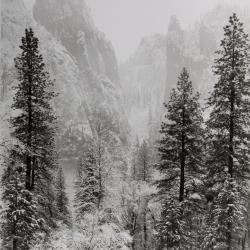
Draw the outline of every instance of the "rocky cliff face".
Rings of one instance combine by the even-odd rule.
[[[70,53],[76,59],[80,69],[85,71],[89,69],[94,70],[96,73],[107,76],[112,82],[118,85],[119,81],[115,54],[111,44],[100,31],[97,30],[90,15],[88,8],[83,0],[74,0],[70,1],[66,0],[45,0],[43,1],[36,1],[34,8],[34,17],[38,23],[42,25],[57,39],[61,42]]]
[[[204,105],[216,79],[212,72],[212,67],[215,56],[214,52],[218,49],[223,33],[223,27],[227,22],[229,17],[232,13],[232,6],[222,5],[211,10],[198,22],[187,29],[184,29],[175,15],[170,18],[168,30],[166,36],[160,35],[154,35],[144,38],[135,52],[128,61],[120,66],[121,83],[124,91],[126,109],[132,129],[134,134],[145,137],[156,137],[158,133],[164,110],[162,106],[163,102],[167,102],[172,88],[176,86],[177,80],[182,68],[186,67],[188,70],[195,89],[201,93],[201,101]],[[238,14],[245,24],[246,30],[249,30],[249,22],[247,16],[239,9]]]
[[[170,20],[167,35],[152,35],[143,39],[135,52],[128,61],[120,66],[120,74],[122,87],[123,87],[126,111],[134,134],[140,137],[148,137],[154,140],[158,135],[158,131],[165,111],[163,107],[163,102],[167,102],[171,91],[176,85],[179,73],[184,66],[188,69],[195,88],[202,93],[202,97],[206,97],[208,92],[211,88],[212,77],[211,68],[214,52],[217,47],[216,38],[214,34],[214,30],[205,24],[212,17],[207,17],[208,20],[204,20],[187,30],[183,29],[177,17],[173,16]]]
[[[164,100],[164,93],[166,78],[165,79],[166,71],[166,37],[160,34],[156,34],[143,38],[134,54],[130,58],[129,60],[120,66],[120,74],[124,97],[124,102],[131,127],[134,135],[141,137],[148,137],[148,131],[151,123],[157,115]]]
[[[42,26],[65,47],[70,56],[74,59],[79,71],[78,83],[81,88],[82,95],[84,95],[85,107],[88,117],[93,117],[93,111],[97,109],[108,116],[112,123],[116,125],[114,133],[125,142],[128,131],[127,121],[121,104],[120,93],[120,88],[117,63],[114,51],[110,42],[105,38],[104,34],[97,30],[90,15],[88,8],[84,1],[78,0],[69,1],[63,0],[46,0],[44,1],[36,1],[33,12],[35,20]]]
[[[121,104],[119,81],[116,58],[112,46],[105,36],[96,29],[91,18],[87,7],[83,1],[78,0],[70,1],[52,0],[36,1],[34,8],[34,20],[31,13],[25,7],[22,1],[18,0],[4,0],[2,4],[2,10],[1,65],[4,65],[1,69],[1,105],[5,111],[12,98],[11,85],[15,84],[15,73],[13,59],[19,52],[18,47],[25,28],[30,27],[34,28],[36,34],[40,41],[41,52],[44,56],[45,62],[52,78],[56,79],[55,86],[59,96],[55,103],[56,111],[60,118],[61,132],[63,134],[71,135],[77,138],[86,136],[92,136],[93,130],[91,119],[94,110],[102,110],[116,126],[116,131],[113,131],[120,140],[126,140],[128,129],[124,113]]]
[[[242,22],[244,22],[246,31],[249,31],[249,19],[243,11],[229,5],[219,5],[210,11],[190,28],[186,29],[182,28],[178,20],[175,16],[170,19],[166,43],[166,87],[165,98],[167,101],[172,88],[176,83],[182,67],[186,67],[190,73],[190,77],[196,90],[198,90],[201,94],[201,99],[207,98],[209,91],[210,92],[215,81],[212,71],[212,67],[215,56],[215,52],[219,47],[223,32],[223,28],[226,24],[230,15],[236,11]]]
[[[172,88],[175,87],[178,80],[178,77],[183,67],[187,68],[190,74],[190,77],[193,82],[195,88],[203,93],[206,92],[207,84],[205,81],[204,75],[208,76],[207,75],[207,70],[210,65],[212,56],[216,47],[215,40],[213,34],[209,32],[205,25],[202,23],[197,23],[193,28],[188,30],[184,30],[181,26],[177,18],[178,17],[173,16],[170,20],[166,42],[166,60],[166,83],[165,100],[167,101]]]
[[[47,67],[47,69],[51,74],[52,79],[56,79],[55,84],[55,88],[60,94],[55,103],[57,114],[60,118],[60,122],[66,126],[70,124],[70,123],[81,124],[81,130],[88,134],[91,134],[90,126],[85,113],[84,107],[81,105],[83,100],[79,90],[78,77],[79,71],[77,65],[72,57],[71,58],[66,49],[57,41],[43,28],[36,24],[29,13],[26,9],[22,1],[16,0],[9,1],[5,0],[3,2],[1,17],[2,15],[2,34],[1,41],[2,45],[1,50],[1,65],[3,65],[1,75],[1,106],[3,107],[2,114],[3,116],[4,111],[8,111],[9,106],[12,101],[13,94],[11,88],[15,83],[14,57],[20,52],[19,48],[20,40],[24,33],[24,29],[28,27],[33,27],[40,41],[40,45],[41,51],[44,56]]]

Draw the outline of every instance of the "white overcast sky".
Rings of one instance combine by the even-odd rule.
[[[141,38],[154,33],[159,33],[166,34],[169,17],[174,14],[176,14],[180,20],[183,26],[187,26],[191,24],[214,6],[220,3],[226,2],[226,3],[244,6],[250,6],[250,0],[86,0],[87,3],[90,9],[95,23],[98,28],[105,33],[107,37],[112,43],[115,49],[118,60],[123,61],[129,57],[135,50],[138,45]]]

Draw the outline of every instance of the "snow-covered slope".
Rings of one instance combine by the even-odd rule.
[[[84,1],[80,0],[67,1],[65,0],[45,0],[41,1],[36,1],[33,12],[35,20],[41,25],[66,48],[70,56],[74,59],[79,71],[78,79],[78,83],[81,88],[80,93],[86,98],[83,98],[85,109],[89,116],[91,116],[93,109],[102,109],[112,122],[117,125],[118,131],[114,131],[121,140],[126,140],[127,131],[127,123],[124,112],[121,105],[119,80],[117,63],[114,51],[111,44],[100,31],[96,28],[90,15],[89,10]]]
[[[129,131],[128,124],[121,102],[121,91],[115,54],[111,44],[105,37],[94,25],[84,1],[38,0],[35,4],[33,13],[29,6],[24,5],[23,0],[3,0],[1,15],[2,19],[1,54],[1,71],[0,96],[1,136],[9,136],[8,120],[11,111],[10,107],[13,95],[11,88],[15,83],[14,59],[20,51],[19,47],[25,28],[32,27],[39,39],[41,52],[44,58],[47,69],[50,73],[52,79],[55,79],[55,89],[59,94],[54,104],[58,118],[59,129],[58,134],[58,146],[60,159],[65,171],[67,184],[71,190],[74,183],[74,170],[77,165],[77,158],[81,155],[83,144],[87,137],[93,137],[95,133],[93,123],[94,112],[102,112],[113,125],[110,129],[113,135],[120,144],[126,142]]]
[[[36,1],[34,8],[34,17],[38,23],[42,25],[56,38],[61,42],[76,59],[81,69],[86,71],[90,68],[100,75],[104,75],[117,85],[118,83],[118,75],[116,57],[111,43],[106,39],[104,34],[97,30],[91,17],[89,10],[84,1],[78,0],[45,0],[41,1]]]
[[[69,54],[62,44],[55,39],[42,27],[36,24],[23,4],[23,2],[18,0],[10,1],[4,0],[2,8],[2,35],[1,44],[2,42],[1,55],[2,75],[1,89],[2,101],[1,105],[4,105],[12,99],[11,87],[15,78],[14,63],[13,59],[19,52],[19,47],[20,41],[26,27],[33,27],[40,41],[41,51],[44,56],[45,61],[52,78],[56,79],[55,84],[55,88],[60,94],[55,104],[57,109],[57,113],[63,121],[68,121],[81,122],[82,129],[89,133],[91,133],[87,119],[84,119],[85,115],[84,107],[81,106],[82,102],[82,98],[78,82],[79,69],[74,59]],[[81,111],[78,110],[80,106]]]
[[[85,135],[91,135],[91,130],[90,117],[93,109],[104,109],[108,116],[115,123],[119,129],[117,135],[120,139],[125,140],[127,131],[126,119],[120,103],[120,94],[118,73],[116,59],[112,46],[108,40],[95,27],[91,18],[87,7],[83,1],[36,1],[34,8],[34,20],[31,13],[20,0],[14,0],[12,1],[4,0],[2,8],[2,35],[1,42],[2,46],[1,55],[1,73],[2,77],[1,86],[1,93],[2,99],[1,106],[5,106],[11,99],[12,95],[9,88],[14,77],[14,71],[13,58],[17,55],[21,37],[24,33],[25,27],[33,27],[40,41],[41,51],[44,56],[45,61],[52,78],[56,78],[55,87],[59,93],[59,97],[55,104],[57,112],[60,118],[61,126],[65,130],[75,131],[78,136]]]

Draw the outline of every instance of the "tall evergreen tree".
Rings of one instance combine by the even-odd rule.
[[[10,122],[14,130],[12,134],[24,147],[25,145],[26,153],[24,163],[26,167],[26,188],[29,190],[34,190],[35,186],[38,182],[38,179],[50,179],[50,170],[55,168],[56,163],[55,162],[55,116],[50,102],[56,96],[52,89],[54,83],[50,80],[48,72],[45,71],[45,66],[42,55],[39,53],[38,46],[38,38],[35,37],[32,29],[25,29],[25,35],[22,39],[22,43],[20,47],[21,51],[21,55],[15,58],[15,66],[17,70],[19,83],[14,89],[16,90],[12,106],[12,109],[19,111],[18,115],[11,118]]]
[[[224,173],[228,173],[230,177],[243,178],[249,173],[249,135],[248,131],[249,121],[249,107],[250,103],[249,98],[250,93],[249,86],[249,82],[246,78],[247,70],[249,63],[249,47],[248,36],[243,29],[243,25],[234,13],[229,19],[229,24],[224,27],[224,37],[221,43],[221,49],[216,52],[219,57],[215,60],[214,71],[215,75],[218,76],[218,80],[210,97],[208,104],[212,110],[209,117],[208,125],[214,150],[211,159],[211,174],[213,174],[213,169],[219,168],[219,172]],[[215,160],[220,166],[215,166]]]
[[[167,245],[167,248],[174,249],[182,249],[182,247],[186,246],[187,248],[187,238],[184,234],[186,229],[184,224],[183,217],[183,213],[182,208],[178,200],[170,198],[167,198],[165,204],[163,204],[163,207],[161,215],[161,219],[157,226],[158,234],[159,234],[157,248],[159,250],[164,249]]]
[[[144,181],[146,182],[150,180],[150,176],[151,172],[150,167],[151,167],[150,154],[150,149],[148,144],[144,139],[140,146],[138,152],[138,169],[139,171],[138,176],[139,180]]]
[[[99,193],[99,177],[98,164],[95,155],[94,146],[89,146],[91,147],[87,148],[83,154],[80,165],[78,170],[78,174],[77,179],[75,185],[76,190],[75,197],[75,204],[77,216],[79,218],[83,217],[86,213],[95,211],[98,206],[98,202],[102,194]]]
[[[209,204],[209,212],[206,217],[206,222],[208,226],[205,234],[202,238],[201,245],[202,249],[208,250],[213,249],[245,249],[244,244],[242,247],[242,242],[238,241],[233,245],[232,235],[238,236],[243,234],[245,229],[244,224],[244,203],[241,199],[241,191],[235,181],[233,181],[230,177],[225,180],[216,197],[213,202]]]
[[[26,189],[25,182],[25,170],[24,165],[21,160],[22,155],[20,149],[17,147],[13,147],[8,153],[8,157],[5,161],[5,168],[2,177],[3,195],[2,197],[6,204],[1,216],[3,246],[1,247],[8,249],[10,248],[14,250],[20,249],[27,250],[36,242],[39,230],[40,230],[43,223],[43,219],[38,215],[37,208],[37,204],[36,199],[33,198],[33,193]]]
[[[249,174],[249,144],[250,136],[248,128],[250,124],[249,121],[250,96],[249,81],[247,78],[247,70],[249,63],[249,46],[248,35],[244,32],[243,25],[234,13],[229,19],[229,23],[224,28],[224,37],[221,43],[221,49],[216,52],[218,56],[215,61],[214,72],[218,79],[208,103],[211,110],[210,117],[208,121],[209,135],[209,155],[207,163],[208,167],[208,183],[210,186],[209,192],[210,200],[217,200],[225,181],[231,181],[236,186],[233,190],[241,190],[241,203],[235,203],[234,206],[241,206],[245,199],[245,193],[246,179]],[[225,220],[214,222],[225,228],[223,237],[221,237],[228,249],[235,249],[232,242],[232,236],[235,226],[236,217],[225,225]],[[230,218],[234,214],[232,208],[232,201],[225,199],[223,207],[227,204],[228,208],[231,213]],[[240,234],[237,235],[240,239]]]
[[[112,131],[119,133],[115,125],[105,109],[101,108],[102,109],[94,109],[90,121],[94,138],[94,146],[93,148],[96,162],[98,169],[99,196],[98,199],[97,207],[100,208],[102,204],[104,196],[105,184],[105,173],[107,166],[107,157],[110,152],[114,150],[115,145],[117,145],[117,138],[114,136]]]
[[[22,151],[18,154],[11,155],[18,164],[17,168],[22,167],[19,178],[14,177],[17,173],[15,164],[10,172],[10,165],[6,170],[9,175],[6,179],[15,180],[18,188],[15,190],[17,197],[22,197],[21,200],[25,203],[20,212],[26,216],[21,218],[28,220],[24,221],[19,230],[24,232],[27,225],[31,223],[31,228],[27,234],[30,239],[34,237],[36,230],[32,230],[33,222],[33,215],[30,214],[32,208],[37,216],[43,219],[44,223],[39,229],[49,231],[50,227],[56,225],[54,219],[55,215],[53,178],[53,173],[56,168],[55,139],[55,118],[51,103],[56,94],[52,91],[53,83],[49,78],[49,74],[45,70],[45,66],[42,56],[39,52],[38,47],[38,39],[35,37],[32,29],[26,29],[20,48],[21,52],[20,56],[15,58],[15,67],[17,71],[18,80],[18,84],[14,87],[15,93],[13,100],[12,109],[16,111],[10,119],[10,124],[12,128],[12,136],[17,140]],[[14,206],[13,202],[8,195],[4,195],[3,199],[10,207]],[[15,213],[9,213],[14,218],[7,218],[7,224],[16,219]],[[24,249],[29,249],[30,240],[26,240],[27,244]],[[4,188],[6,194],[11,186],[6,185]]]
[[[160,228],[159,231],[168,235],[160,235],[162,244],[164,244],[168,247],[172,247],[183,243],[184,235],[177,235],[184,230],[175,227],[184,223],[174,222],[167,221],[171,216],[167,216],[168,213],[173,214],[172,207],[166,204],[179,204],[176,209],[182,208],[182,216],[188,207],[186,202],[192,200],[192,194],[197,191],[199,180],[203,165],[202,163],[203,131],[202,124],[203,122],[201,109],[198,101],[199,97],[198,93],[194,94],[193,91],[192,83],[189,79],[189,75],[185,67],[181,72],[177,84],[177,88],[172,90],[169,103],[164,105],[168,112],[166,116],[167,121],[162,123],[160,132],[162,136],[158,150],[160,158],[159,164],[155,165],[163,177],[157,181],[158,193],[163,205],[163,209],[161,218],[160,227],[166,224],[173,226],[168,226],[168,230],[164,230],[164,228]],[[178,216],[178,220],[183,218]],[[177,215],[180,212],[176,211]],[[178,239],[179,243],[175,241]]]

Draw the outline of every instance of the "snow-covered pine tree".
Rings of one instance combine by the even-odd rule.
[[[199,93],[193,93],[192,83],[189,79],[189,75],[185,67],[181,72],[177,84],[177,88],[172,90],[169,103],[164,105],[167,109],[166,122],[162,123],[160,132],[162,136],[158,148],[160,160],[156,167],[162,175],[162,178],[156,182],[158,190],[158,195],[163,205],[163,209],[160,223],[158,228],[160,233],[159,235],[161,244],[171,248],[180,244],[179,247],[183,246],[185,237],[181,232],[188,231],[188,229],[185,230],[179,226],[184,225],[183,221],[188,219],[183,216],[188,214],[186,210],[190,206],[190,202],[196,203],[201,198],[196,194],[199,185],[203,166],[202,147],[203,149],[203,133],[202,122],[203,124],[202,112],[199,103]],[[168,220],[176,207],[176,214],[180,214],[179,209],[182,208],[183,217],[178,216],[178,220],[182,220],[182,223],[170,221]],[[195,192],[198,199],[192,199]],[[190,216],[198,216],[194,213],[189,213]],[[192,223],[186,226],[194,228]],[[174,206],[170,208],[171,203],[179,206]],[[168,230],[163,229],[168,225]],[[187,246],[187,242],[184,244]]]
[[[81,158],[81,162],[78,170],[78,174],[75,186],[76,191],[75,196],[75,203],[76,213],[78,218],[82,218],[86,213],[95,211],[97,209],[99,200],[103,194],[99,192],[99,175],[97,162],[93,145],[89,145],[85,150]]]
[[[97,166],[98,168],[98,172],[99,194],[97,206],[100,208],[103,201],[104,196],[105,184],[105,174],[107,166],[111,162],[107,163],[108,159],[108,154],[110,157],[111,152],[115,152],[114,151],[115,144],[117,147],[117,139],[113,135],[112,131],[116,131],[118,133],[118,129],[115,125],[105,109],[101,107],[101,109],[93,109],[92,119],[90,119],[92,130],[94,137],[94,148],[93,148]]]
[[[249,158],[250,154],[249,143],[250,138],[249,134],[250,94],[249,81],[246,77],[249,64],[249,44],[248,35],[244,32],[243,25],[235,14],[229,17],[229,22],[224,28],[224,37],[221,43],[221,49],[216,52],[218,56],[215,62],[214,69],[214,73],[218,78],[208,102],[211,110],[210,117],[207,123],[209,131],[208,157],[207,161],[208,175],[208,184],[210,187],[208,194],[209,201],[217,200],[221,190],[229,176],[232,182],[240,187],[232,190],[242,190],[240,202],[244,202],[245,198],[247,184],[246,179],[249,174]],[[237,218],[235,218],[230,222],[227,220],[216,221],[213,223],[222,223],[220,226],[225,228],[223,237],[221,234],[220,243],[223,239],[227,249],[237,249],[233,245],[233,235],[228,233],[229,227],[231,227],[231,233],[237,228],[234,224]],[[230,201],[224,200],[227,203],[229,211],[232,205]],[[237,236],[238,240],[243,236],[239,233]],[[234,206],[241,206],[241,204],[234,204]],[[229,222],[231,225],[224,225]],[[212,231],[208,227],[207,231]],[[233,212],[232,215],[228,215],[231,219]],[[242,228],[245,227],[243,223]],[[211,225],[211,221],[208,226]]]
[[[130,177],[131,175],[131,180],[134,181],[138,179],[138,155],[140,146],[139,139],[140,138],[136,137],[134,144],[131,150],[132,151],[131,162],[131,170]]]
[[[22,156],[20,149],[17,147],[13,147],[8,153],[8,157],[5,161],[5,168],[2,177],[2,182],[3,192],[2,197],[5,204],[1,215],[1,219],[3,246],[4,249],[14,249],[12,250],[23,249],[27,250],[37,241],[37,234],[40,230],[44,220],[38,216],[37,209],[37,202],[32,192],[26,189],[26,177],[25,166],[21,160]]]
[[[229,175],[224,182],[215,199],[213,203],[210,204],[209,212],[206,217],[206,222],[209,226],[208,227],[204,238],[202,237],[201,245],[202,249],[207,250],[214,249],[244,249],[246,246],[242,246],[241,242],[237,242],[232,248],[232,236],[244,233],[244,215],[246,211],[244,206],[244,202],[241,198],[241,189],[235,181],[232,181]]]
[[[161,219],[156,228],[158,232],[158,237],[159,241],[157,245],[157,250],[165,249],[166,246],[167,248],[171,249],[182,249],[181,247],[187,246],[186,242],[187,238],[184,235],[185,226],[183,220],[183,213],[181,205],[179,201],[175,199],[169,198],[167,198],[165,204],[163,204],[163,206],[161,215]]]
[[[21,54],[15,58],[15,67],[17,71],[18,79],[18,85],[14,87],[15,93],[13,100],[12,109],[16,110],[15,115],[9,120],[13,130],[12,136],[16,138],[25,149],[22,158],[26,176],[25,183],[26,189],[39,197],[38,202],[42,204],[39,207],[41,214],[48,216],[47,223],[53,226],[54,208],[54,202],[52,202],[53,190],[52,175],[57,165],[56,161],[55,144],[55,117],[51,102],[55,95],[53,91],[53,82],[50,80],[49,75],[45,70],[45,66],[43,58],[38,49],[38,38],[35,37],[32,29],[26,29],[20,46]]]
[[[55,195],[57,208],[59,212],[59,215],[57,215],[61,221],[62,220],[66,225],[70,225],[71,223],[70,215],[68,207],[69,203],[65,188],[65,180],[63,170],[61,167],[59,167],[56,180],[55,189],[56,190]]]
[[[144,181],[146,182],[150,180],[151,171],[150,166],[151,168],[150,153],[150,149],[148,144],[144,139],[143,141],[139,147],[138,152],[138,166],[137,166],[139,171],[138,176],[139,174],[138,178],[139,180]]]
[[[49,169],[53,168],[55,164],[54,159],[54,154],[55,118],[53,110],[51,106],[50,101],[55,97],[55,93],[52,91],[53,83],[49,78],[49,74],[45,70],[45,66],[42,55],[39,53],[38,46],[38,38],[35,37],[32,29],[26,29],[20,48],[22,51],[21,55],[15,58],[15,66],[17,70],[19,83],[14,89],[16,90],[14,101],[12,105],[12,109],[20,111],[18,115],[11,118],[10,122],[14,130],[12,135],[16,138],[26,147],[26,155],[25,159],[26,171],[26,188],[33,191],[36,181],[41,173],[45,178],[48,173]]]

